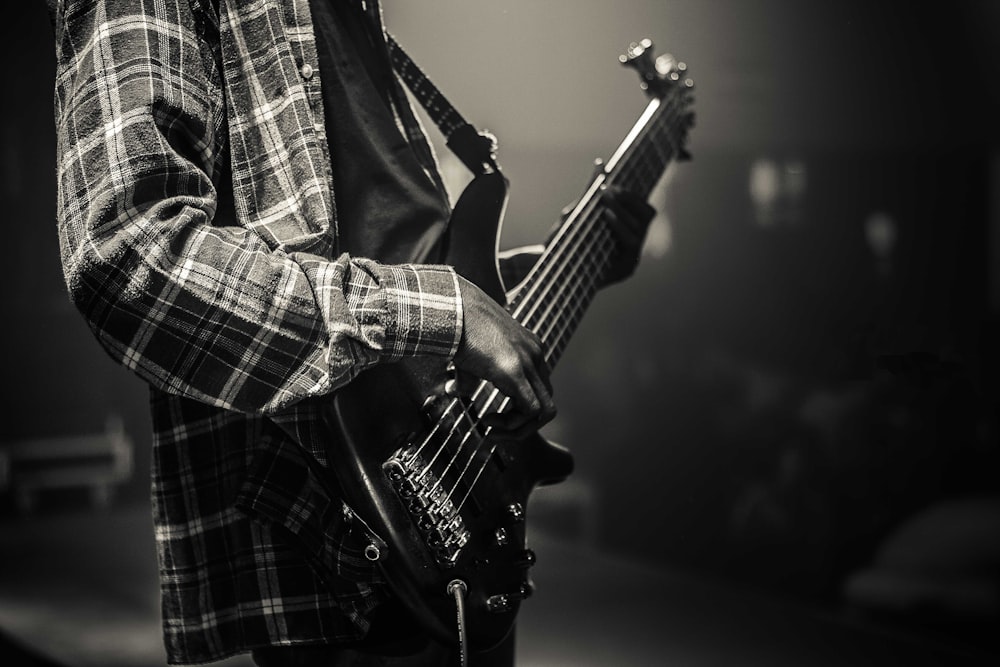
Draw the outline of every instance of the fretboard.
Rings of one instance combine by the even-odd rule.
[[[688,109],[689,100],[682,88],[662,98],[653,99],[601,173],[594,179],[577,205],[553,237],[509,307],[516,320],[539,336],[542,341],[550,368],[555,366],[597,291],[616,251],[614,238],[603,220],[604,206],[600,197],[603,187],[613,185],[647,197],[672,161],[686,156],[683,147],[686,133],[693,121],[693,115]]]

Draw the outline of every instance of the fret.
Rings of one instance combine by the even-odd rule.
[[[564,350],[597,292],[599,275],[591,274],[585,277],[581,290],[575,290],[575,298],[569,301],[567,309],[559,315],[556,323],[558,327],[554,335],[550,333],[544,340],[547,347],[546,360],[552,368],[561,357]],[[604,245],[607,249],[603,254],[603,259],[607,258],[610,254],[611,243]]]
[[[544,332],[551,327],[550,320],[561,317],[561,311],[571,305],[571,300],[577,298],[580,285],[593,280],[595,276],[600,274],[604,268],[603,263],[593,261],[603,259],[588,252],[586,261],[569,264],[569,272],[562,271],[551,289],[546,291],[540,301],[543,308],[535,310],[532,316],[523,323],[538,334],[545,340]],[[576,255],[582,254],[578,250]]]
[[[675,147],[681,144],[680,134],[688,130],[693,119],[689,112],[678,114],[686,101],[680,96],[665,101],[662,106],[666,107],[651,121],[643,143],[637,146],[628,162],[622,169],[625,180],[630,181],[629,188],[637,192],[647,194],[652,191],[666,167],[678,155]]]
[[[606,269],[613,246],[609,232],[598,219],[603,209],[595,209],[590,216],[590,224],[584,226],[593,229],[590,235],[566,236],[564,244],[556,244],[539,260],[535,277],[545,277],[546,286],[538,287],[529,280],[521,294],[535,294],[527,308],[521,299],[512,304],[514,309],[523,308],[525,315],[519,319],[525,326],[539,335],[547,352],[548,362],[554,364],[596,293],[600,277]]]
[[[547,349],[555,347],[574,330],[579,316],[584,312],[596,292],[597,274],[587,272],[581,273],[572,280],[567,282],[559,296],[563,307],[550,313],[542,326],[534,329],[540,336]]]
[[[668,144],[658,141],[651,141],[649,145],[651,146],[658,164],[665,166],[669,164],[673,156],[673,153]]]

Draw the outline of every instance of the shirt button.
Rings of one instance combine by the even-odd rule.
[[[314,72],[313,67],[308,63],[306,63],[301,66],[300,72],[303,78],[307,80],[311,79]]]

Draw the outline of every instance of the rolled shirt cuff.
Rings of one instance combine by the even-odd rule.
[[[429,355],[454,357],[462,337],[463,319],[462,301],[457,275],[452,267],[433,265],[380,265],[377,270],[385,298],[385,337],[382,355],[383,361],[395,361],[407,356]]]

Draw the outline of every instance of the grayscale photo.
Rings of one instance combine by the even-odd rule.
[[[5,216],[0,295],[3,396],[0,423],[0,665],[7,667],[834,667],[995,665],[1000,658],[1000,57],[1000,2],[907,3],[853,0],[31,0],[7,4],[0,25],[5,104],[0,105],[0,208]]]

